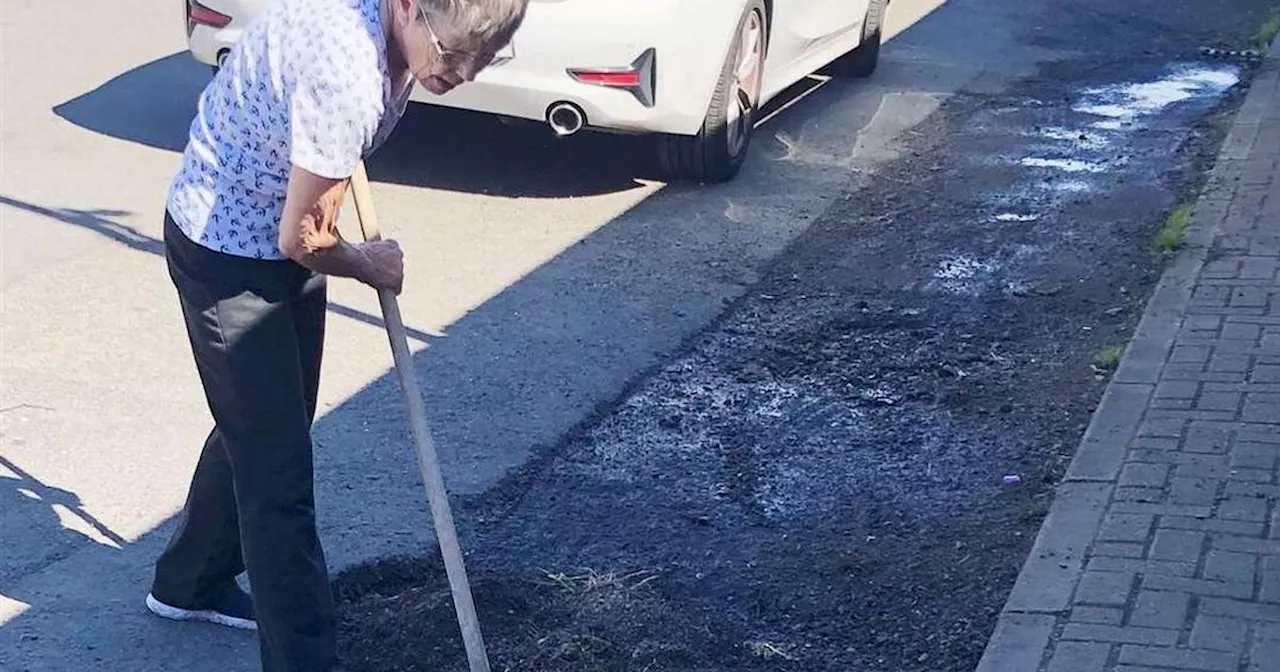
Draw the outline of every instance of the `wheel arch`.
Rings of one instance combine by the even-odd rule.
[[[737,34],[738,23],[752,0],[738,0],[715,2],[704,0],[705,22],[690,20],[685,25],[696,26],[717,25],[722,27],[713,33],[715,50],[701,50],[705,59],[698,61],[696,95],[697,100],[683,111],[688,124],[688,134],[696,133],[710,107],[725,56]],[[761,0],[765,8],[765,46],[767,51],[772,34],[772,13],[775,0]],[[706,43],[709,37],[705,28],[696,30],[696,41]]]

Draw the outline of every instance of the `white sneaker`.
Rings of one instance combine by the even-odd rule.
[[[163,618],[179,621],[202,621],[244,630],[257,630],[257,624],[254,618],[251,597],[237,588],[228,594],[220,603],[200,609],[186,609],[167,604],[148,594],[146,601],[147,608],[154,614]]]

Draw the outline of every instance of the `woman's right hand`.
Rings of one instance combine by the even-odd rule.
[[[361,281],[377,289],[389,289],[398,295],[402,290],[404,274],[402,250],[396,241],[387,239],[359,244],[359,248],[369,262]]]

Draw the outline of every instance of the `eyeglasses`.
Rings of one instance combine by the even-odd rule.
[[[420,19],[425,27],[429,38],[443,65],[456,71],[472,61],[483,67],[488,64],[478,54],[447,48],[434,31],[424,9],[419,4],[417,7]]]

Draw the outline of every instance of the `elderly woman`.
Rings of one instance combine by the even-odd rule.
[[[179,171],[169,187],[164,232],[169,272],[176,288],[198,372],[215,424],[199,456],[179,527],[157,562],[147,607],[159,616],[181,620],[204,620],[258,631],[262,665],[265,672],[326,672],[335,669],[335,610],[314,514],[311,426],[315,412],[325,317],[327,276],[349,277],[373,287],[400,291],[403,275],[401,251],[394,241],[351,244],[337,235],[336,215],[357,162],[383,142],[398,121],[415,82],[438,95],[473,79],[511,38],[523,20],[528,0],[272,0],[250,25],[200,99]],[[253,597],[240,590],[235,577],[247,570]]]

